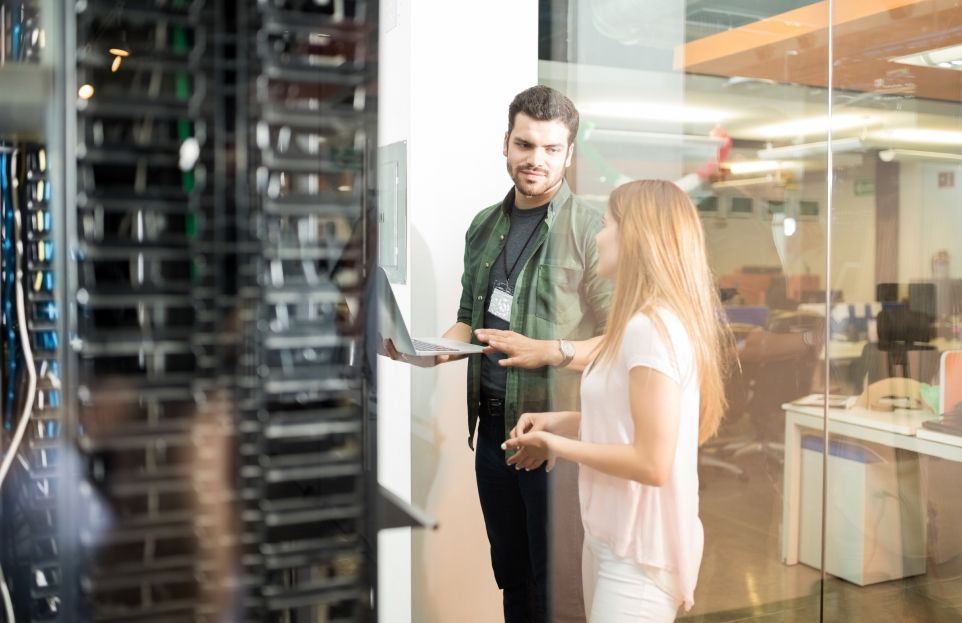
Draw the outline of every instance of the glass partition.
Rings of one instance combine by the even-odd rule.
[[[829,381],[832,393],[860,396],[853,407],[828,410],[831,438],[825,506],[825,621],[946,621],[960,618],[959,558],[962,548],[957,529],[960,513],[955,487],[962,473],[962,420],[953,417],[962,380],[953,364],[959,348],[959,315],[962,285],[957,239],[962,232],[957,184],[962,136],[959,102],[962,91],[962,50],[955,28],[962,14],[958,8],[934,2],[904,2],[887,10],[851,0],[835,0],[833,7],[833,116],[861,118],[861,126],[836,133],[835,142],[850,146],[858,160],[833,162],[830,282],[838,296],[830,310]]]
[[[960,540],[955,528],[961,510],[954,495],[962,452],[960,341],[962,276],[956,242],[962,227],[956,178],[960,171],[962,50],[955,30],[961,16],[955,7],[934,2],[863,3],[850,0],[809,3],[767,3],[763,11],[748,3],[721,0],[690,3],[674,12],[641,11],[638,3],[593,2],[579,8],[551,6],[565,14],[542,33],[541,80],[570,94],[584,115],[572,183],[576,191],[602,205],[612,185],[641,177],[682,178],[718,149],[709,130],[719,125],[733,138],[733,149],[719,169],[690,192],[702,216],[719,288],[738,344],[740,367],[728,382],[729,409],[719,436],[701,448],[701,506],[706,542],[694,609],[681,620],[958,621]]]
[[[689,193],[701,215],[712,266],[737,345],[738,361],[727,383],[728,410],[718,436],[700,448],[700,517],[705,530],[705,547],[693,610],[679,613],[681,620],[818,620],[821,579],[819,560],[806,557],[799,565],[797,547],[786,545],[802,536],[806,552],[821,550],[820,515],[815,507],[804,508],[814,519],[801,525],[783,520],[785,512],[797,513],[797,498],[821,500],[821,477],[807,476],[801,488],[786,479],[786,464],[795,467],[802,455],[785,446],[785,404],[806,399],[817,410],[824,387],[825,300],[831,283],[826,268],[830,211],[828,177],[830,128],[850,127],[857,136],[861,117],[830,114],[828,81],[812,80],[814,70],[824,74],[828,66],[828,6],[824,3],[788,2],[766,4],[710,1],[641,9],[640,3],[596,2],[552,6],[542,21],[540,81],[569,95],[580,110],[582,126],[568,180],[575,192],[603,208],[613,187],[632,179],[663,178],[678,181]],[[711,166],[728,134],[733,147],[719,167]],[[863,155],[837,152],[834,160],[861,167]],[[863,252],[850,246],[845,249],[850,262],[861,262]],[[854,221],[845,225],[854,232],[865,226]]]

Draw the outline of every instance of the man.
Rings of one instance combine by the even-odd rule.
[[[502,589],[505,623],[545,621],[547,617],[549,517],[563,516],[570,527],[579,525],[573,470],[561,495],[566,512],[549,511],[548,479],[544,465],[526,472],[508,465],[501,445],[521,413],[577,408],[579,374],[563,370],[574,354],[568,340],[584,340],[603,333],[611,289],[595,272],[597,260],[594,237],[601,226],[601,212],[573,196],[563,176],[571,162],[580,116],[569,98],[550,88],[537,85],[518,94],[511,103],[503,149],[508,173],[514,184],[503,200],[479,212],[466,234],[461,300],[456,323],[443,336],[470,343],[475,329],[507,330],[539,340],[553,340],[543,358],[554,365],[531,370],[500,365],[504,355],[493,351],[470,359],[468,369],[468,442],[471,448],[477,431],[476,478],[497,585]],[[565,559],[551,559],[554,595],[569,600],[563,609],[584,620],[580,589],[580,542],[577,535],[569,539]],[[427,359],[399,355],[389,342],[384,346],[391,357],[422,366],[452,361],[449,355]]]

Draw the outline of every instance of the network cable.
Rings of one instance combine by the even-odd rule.
[[[18,341],[13,306],[15,295],[16,269],[16,260],[14,210],[10,188],[10,147],[3,145],[0,149],[0,210],[2,210],[2,221],[3,233],[0,251],[3,267],[2,279],[3,283],[2,311],[6,352],[5,368],[7,380],[3,418],[4,428],[8,431],[12,425],[13,412],[16,399],[16,383],[18,352]]]
[[[28,334],[25,299],[23,284],[23,246],[21,240],[21,216],[11,203],[8,207],[13,216],[13,232],[16,242],[14,246],[14,285],[20,345],[25,361],[24,369],[27,376],[27,390],[21,414],[13,437],[0,465],[0,490],[18,452],[29,423],[32,410],[36,395],[37,380],[35,363]],[[0,595],[3,599],[7,622],[15,621],[9,590],[1,566],[0,568]],[[12,154],[11,171],[15,172],[17,151]],[[11,386],[14,386],[15,378],[10,378]]]

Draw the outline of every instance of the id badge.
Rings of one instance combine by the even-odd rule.
[[[513,299],[512,295],[500,287],[495,287],[490,297],[489,312],[498,318],[506,322],[510,322]]]

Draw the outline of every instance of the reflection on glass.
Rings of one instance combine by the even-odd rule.
[[[797,564],[799,523],[784,521],[785,514],[798,514],[800,493],[785,473],[795,473],[800,453],[787,447],[785,405],[807,397],[815,405],[824,391],[826,300],[833,288],[826,272],[828,201],[829,112],[826,84],[811,80],[811,67],[827,67],[828,57],[823,41],[829,15],[825,3],[785,2],[747,8],[716,0],[645,12],[613,1],[571,7],[565,16],[551,14],[549,35],[542,38],[540,80],[569,94],[582,112],[582,127],[569,180],[576,193],[603,206],[611,189],[629,179],[697,177],[694,185],[686,185],[702,217],[712,267],[734,337],[739,364],[727,383],[728,410],[718,436],[700,448],[701,517],[705,527],[705,551],[691,619],[695,620],[749,619],[779,609],[813,621],[818,617],[819,567]],[[733,139],[733,147],[719,168],[703,176],[702,162],[717,148],[711,130],[721,126]],[[833,115],[831,131],[849,128],[855,135],[870,122],[861,114]],[[805,477],[805,498],[821,498],[821,480]],[[863,158],[832,142],[833,157]],[[803,525],[807,548],[813,524]],[[810,504],[803,512],[819,514]],[[772,50],[756,55],[754,47]],[[795,60],[806,49],[804,63]]]
[[[859,396],[855,408],[829,412],[831,443],[860,449],[872,459],[860,461],[829,451],[824,568],[833,580],[826,587],[837,607],[826,613],[826,620],[841,621],[854,615],[896,621],[908,613],[922,621],[959,617],[952,596],[960,590],[956,563],[960,549],[953,536],[958,518],[953,481],[958,481],[962,429],[943,395],[959,382],[945,375],[952,353],[959,348],[957,285],[960,267],[951,265],[961,225],[955,214],[960,121],[958,109],[960,76],[954,65],[956,41],[944,25],[956,9],[929,2],[916,2],[886,29],[889,46],[881,55],[867,42],[882,26],[882,14],[843,0],[836,8],[853,19],[837,35],[836,64],[859,69],[837,73],[833,109],[873,120],[860,132],[862,167],[840,161],[833,169],[838,183],[832,197],[832,281],[845,298],[832,305],[830,383],[841,392]],[[904,589],[882,609],[875,596],[894,581]],[[870,521],[854,524],[852,512],[863,514]]]

